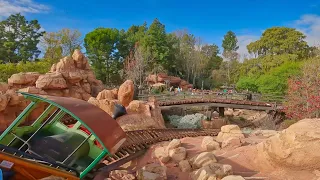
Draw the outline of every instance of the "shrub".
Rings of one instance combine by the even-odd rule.
[[[40,61],[32,62],[28,62],[24,63],[22,62],[15,64],[14,63],[0,64],[0,82],[7,82],[7,79],[11,77],[11,75],[21,72],[34,72],[45,73],[49,71],[51,66],[52,66],[53,62],[48,60],[42,60]]]

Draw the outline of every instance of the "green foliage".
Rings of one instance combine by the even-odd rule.
[[[240,46],[237,46],[238,41],[236,36],[234,32],[230,31],[228,31],[224,37],[222,44],[223,49],[224,47],[224,52],[228,52],[237,51],[239,47]]]
[[[41,27],[37,20],[27,21],[23,15],[19,14],[9,16],[6,20],[0,22],[0,59],[5,63],[16,63],[22,61],[26,61],[30,60],[35,59],[39,56],[40,52],[37,47],[40,38],[44,32],[39,32]]]
[[[266,55],[272,55],[291,54],[295,54],[302,58],[308,57],[310,48],[308,46],[306,41],[304,40],[306,36],[302,33],[293,28],[281,27],[274,27],[268,29],[264,31],[260,39],[254,42],[250,43],[247,47],[249,53],[253,53],[259,56]]]
[[[53,63],[52,61],[48,60],[42,60],[35,62],[31,62],[27,61],[27,62],[14,63],[0,64],[0,82],[7,82],[7,79],[11,77],[12,74],[15,74],[21,72],[36,72],[43,73],[43,74],[49,71]]]
[[[112,77],[119,77],[119,71],[121,66],[119,60],[115,57],[115,53],[116,47],[119,41],[119,32],[117,29],[105,28],[98,28],[93,31],[89,33],[85,36],[84,43],[88,56],[94,71],[98,79],[102,80],[106,84],[112,83],[112,80],[117,80]]]
[[[237,83],[236,85],[237,89],[248,90],[252,92],[258,92],[258,85],[256,83],[256,79],[252,77],[241,77]]]

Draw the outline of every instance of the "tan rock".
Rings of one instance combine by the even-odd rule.
[[[157,158],[163,163],[167,163],[170,159],[170,155],[169,157],[168,150],[167,152],[165,147],[158,147],[156,148],[155,149],[154,154],[156,158]]]
[[[32,94],[38,94],[43,95],[48,94],[46,92],[41,89],[34,87],[36,86],[30,86],[32,87],[28,87],[21,89],[19,89],[20,92],[24,92]]]
[[[221,147],[224,148],[229,148],[227,149],[236,148],[242,146],[242,143],[240,138],[236,137],[231,137],[223,141]]]
[[[106,112],[111,116],[113,115],[113,114],[115,103],[117,103],[117,100],[110,100],[106,99],[102,100],[97,100],[96,98],[90,97],[88,101],[90,103],[100,108]]]
[[[83,98],[82,94],[87,93],[80,87],[82,86],[71,86],[69,89],[70,97],[76,98],[79,99],[83,99]]]
[[[133,100],[134,90],[134,86],[133,81],[129,80],[126,80],[120,87],[118,93],[118,99],[123,106],[127,107],[132,100]]]
[[[89,94],[85,92],[81,94],[83,100],[88,101],[92,96]]]
[[[244,135],[240,129],[239,126],[235,125],[226,125],[221,127],[221,133],[220,131],[216,139],[218,142],[222,142],[230,138],[231,137],[233,137],[241,139],[245,138]]]
[[[158,104],[157,100],[154,98],[149,98],[147,104],[149,105],[151,116],[157,123],[158,124],[158,128],[166,128],[164,120],[162,115],[160,106]]]
[[[75,69],[75,63],[73,59],[71,58],[73,57],[67,56],[61,59],[60,60],[56,65],[55,70],[56,68],[56,72],[65,72],[74,71]]]
[[[40,180],[65,180],[65,178],[54,176],[50,176],[48,177],[47,177],[39,179]]]
[[[74,84],[78,83],[83,79],[82,74],[78,71],[71,71],[67,73],[63,73],[65,78],[70,84]]]
[[[201,146],[202,148],[203,149],[207,151],[219,150],[220,148],[220,144],[214,140],[214,138],[210,136],[207,136],[203,138]]]
[[[91,94],[91,87],[89,83],[87,82],[83,82],[81,85],[82,88],[86,93]]]
[[[0,83],[0,93],[4,93],[9,89],[9,85],[7,83],[1,82]]]
[[[238,110],[233,112],[233,116],[239,116],[243,114],[244,112],[242,110]]]
[[[179,166],[182,172],[188,172],[192,170],[191,166],[188,160],[183,160],[179,162]]]
[[[68,87],[66,81],[63,77],[61,73],[56,72],[54,73],[48,73],[44,75],[39,76],[38,80],[36,82],[36,87],[42,89],[46,90],[47,89],[53,90],[60,89],[64,89]]]
[[[234,111],[231,109],[226,109],[228,110],[224,111],[224,115],[227,116],[233,116]]]
[[[56,70],[56,64],[53,64],[51,67],[49,72],[55,72]]]
[[[151,112],[150,110],[151,108],[146,102],[137,100],[132,100],[134,101],[131,101],[126,109],[128,114],[144,114],[151,117]]]
[[[22,73],[14,74],[8,79],[8,84],[11,85],[34,85],[40,75],[39,73],[35,72],[28,72],[24,73],[20,72]]]
[[[167,168],[164,166],[159,165],[161,164],[152,163],[154,164],[149,164],[145,166],[141,169],[137,171],[137,173],[138,179],[145,180],[165,180],[167,179],[167,175],[166,174]]]
[[[203,167],[208,165],[212,163],[216,163],[217,161],[215,156],[213,152],[205,152],[201,153],[195,156],[189,160],[190,163],[193,169],[195,169]]]
[[[269,138],[265,141],[257,145],[258,153],[259,155],[263,156],[272,163],[283,168],[291,168],[305,170],[309,170],[320,169],[320,151],[319,153],[320,145],[319,141],[320,135],[320,119],[304,119],[292,125],[288,128],[273,136]]]
[[[119,116],[116,120],[123,130],[128,131],[134,130],[149,129],[159,128],[157,122],[151,117],[141,114],[127,114],[129,115],[124,115],[120,117]]]
[[[8,104],[10,106],[14,106],[19,104],[20,103],[20,99],[17,93],[13,90],[9,90],[5,93],[8,94],[10,96],[10,100]]]
[[[109,175],[109,178],[116,180],[134,180],[136,179],[134,175],[130,174],[127,170],[113,170],[115,171],[111,171]]]
[[[0,94],[0,112],[6,109],[7,106],[10,100],[10,95],[6,94]]]
[[[268,138],[275,135],[280,133],[280,132],[273,130],[255,130],[257,131],[253,131],[251,134],[251,135],[258,136],[262,136]]]
[[[98,93],[100,94],[98,94],[96,99],[98,100],[109,99],[117,99],[117,95],[116,97],[113,92],[110,90],[104,90],[100,92]]]
[[[222,179],[223,180],[245,180],[242,176],[230,175],[231,176],[227,176]]]
[[[181,140],[179,139],[175,139],[171,140],[167,147],[167,151],[169,151],[169,150],[177,148],[181,146]]]
[[[233,173],[232,171],[232,167],[231,166],[226,164],[211,163],[204,166],[197,170],[192,172],[191,175],[192,179],[197,179],[195,180],[202,179],[206,179],[204,180],[210,179],[214,180],[216,179],[220,179]]]
[[[201,167],[201,168],[196,170],[191,173],[190,174],[191,179],[194,180],[206,180],[211,176],[215,176],[209,166],[203,166],[205,167]]]
[[[118,90],[119,89],[115,88],[111,90],[114,95],[114,97],[116,97],[117,99],[118,95]]]
[[[174,149],[169,150],[169,155],[172,159],[173,161],[178,162],[179,162],[185,159],[187,154],[187,152],[185,148],[183,147],[179,147]]]

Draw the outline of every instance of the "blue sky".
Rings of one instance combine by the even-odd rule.
[[[302,31],[308,36],[307,41],[311,44],[320,42],[320,4],[320,0],[218,0],[199,0],[197,1],[189,0],[117,0],[24,0],[0,0],[0,20],[6,17],[10,14],[20,12],[25,15],[28,19],[38,19],[43,28],[47,31],[56,31],[62,28],[70,28],[78,29],[84,34],[89,32],[98,27],[127,28],[134,24],[142,24],[145,20],[149,25],[154,18],[158,18],[165,25],[168,32],[180,29],[187,29],[195,35],[200,37],[207,43],[214,43],[220,46],[224,34],[229,30],[233,31],[238,35],[240,49],[239,53],[245,53],[245,46],[252,41],[258,39],[262,32],[267,28],[274,26],[285,26],[294,27]]]

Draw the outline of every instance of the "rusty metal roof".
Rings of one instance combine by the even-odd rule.
[[[111,116],[101,109],[91,104],[86,101],[78,99],[66,97],[60,97],[44,95],[39,96],[23,92],[19,92],[27,98],[32,99],[34,98],[38,100],[47,102],[56,106],[60,108],[68,114],[74,118],[82,123],[92,134],[96,136],[97,140],[106,148],[107,148],[109,152],[114,153],[125,140],[125,133],[115,120]]]

